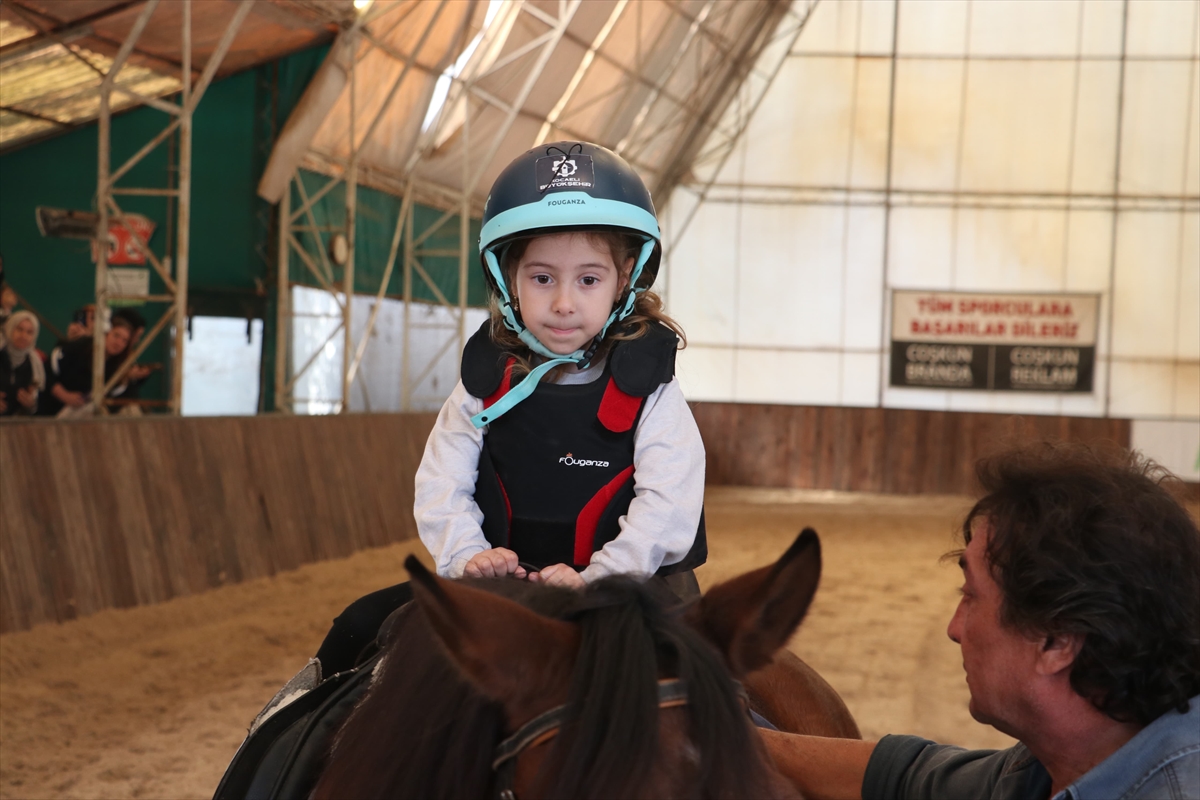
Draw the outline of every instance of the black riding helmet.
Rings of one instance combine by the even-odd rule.
[[[482,268],[490,291],[497,296],[505,322],[532,350],[548,357],[558,358],[532,336],[511,309],[511,295],[500,267],[504,247],[515,239],[570,230],[612,230],[632,234],[645,242],[630,276],[630,284],[592,348],[577,355],[589,357],[610,326],[631,314],[637,293],[651,287],[656,277],[661,257],[661,235],[650,193],[639,176],[623,158],[604,147],[586,142],[556,142],[535,147],[512,161],[496,179],[486,201],[479,243]],[[577,363],[586,364],[586,360],[576,358]]]

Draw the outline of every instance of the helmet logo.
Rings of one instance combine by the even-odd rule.
[[[556,155],[539,158],[535,163],[535,176],[539,193],[555,189],[588,189],[594,186],[594,166],[591,156],[576,153],[570,156]]]

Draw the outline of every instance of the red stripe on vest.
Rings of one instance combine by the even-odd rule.
[[[512,511],[511,504],[505,488],[497,473],[496,478],[498,484],[505,504],[507,524],[506,529],[506,546],[511,546],[511,533]]]
[[[507,362],[502,380],[497,390],[483,401],[483,405],[485,409],[489,407],[496,402],[508,392],[511,386],[512,380],[512,371],[515,363],[515,358],[510,357]]]
[[[597,414],[599,420],[605,428],[613,432],[622,433],[630,430],[633,426],[643,402],[644,398],[629,395],[620,390],[614,379],[610,377]]]
[[[594,537],[599,520],[612,499],[634,472],[632,465],[622,471],[595,495],[591,498],[577,517],[574,553],[574,565],[585,566],[589,564],[594,548]]]

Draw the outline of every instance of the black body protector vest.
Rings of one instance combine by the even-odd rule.
[[[541,382],[532,394],[489,425],[481,453],[474,499],[484,515],[482,529],[491,546],[511,548],[525,562],[539,568],[562,562],[581,570],[589,564],[592,555],[620,533],[619,521],[634,498],[634,433],[647,397],[673,378],[677,337],[667,327],[655,324],[645,336],[613,345],[601,377],[589,384],[568,385]],[[512,387],[513,358],[492,342],[486,322],[464,347],[461,374],[466,391],[483,401],[486,409]],[[708,559],[703,510],[693,545],[682,561],[661,567],[656,574],[667,575],[697,567]]]

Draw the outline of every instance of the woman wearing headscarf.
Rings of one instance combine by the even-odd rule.
[[[39,393],[45,386],[45,372],[40,356],[34,351],[39,329],[38,321],[30,311],[14,311],[3,324],[4,341],[0,351],[0,416],[9,416],[19,414],[32,414],[36,411]]]

